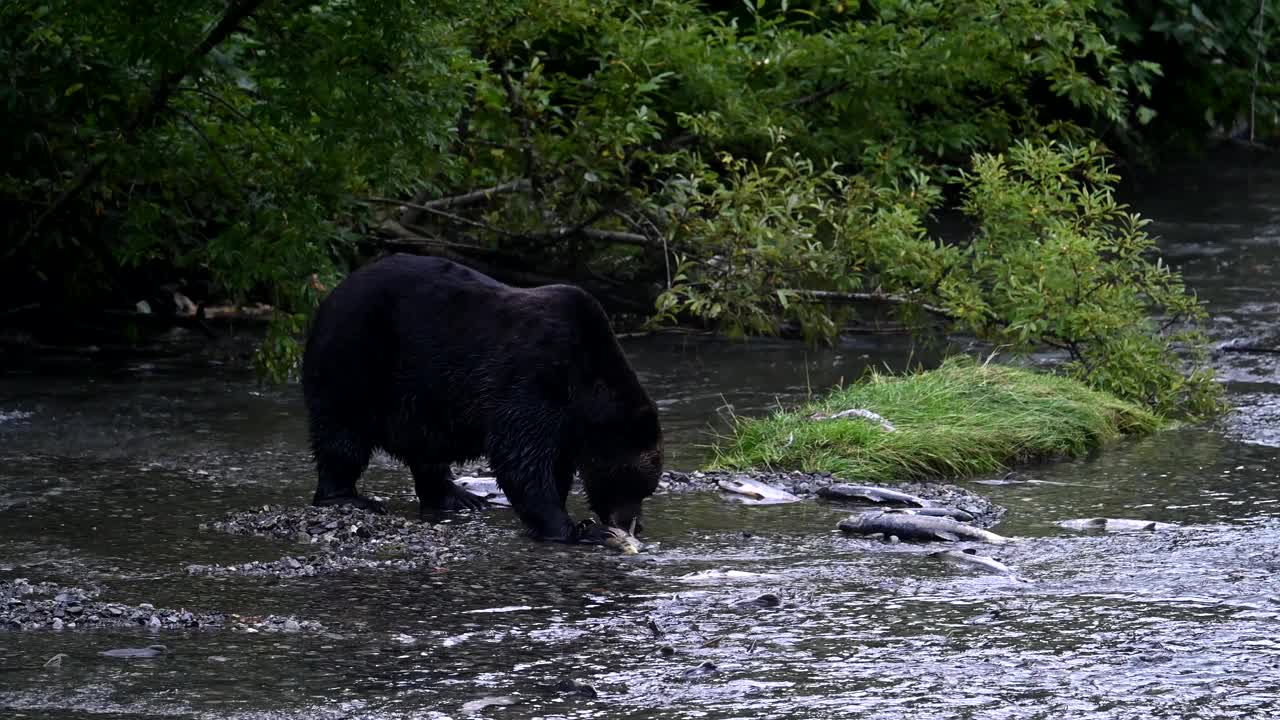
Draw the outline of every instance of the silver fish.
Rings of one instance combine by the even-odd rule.
[[[1103,518],[1094,518],[1068,520],[1057,523],[1061,527],[1079,531],[1092,530],[1116,532],[1137,531],[1152,531],[1174,527],[1174,525],[1150,521],[1131,519]]]
[[[977,569],[981,568],[1001,574],[1010,575],[1014,572],[1007,566],[993,558],[977,554],[976,550],[969,548],[962,550],[948,550],[929,553],[928,557],[935,558],[965,567]]]
[[[725,492],[745,498],[741,501],[751,504],[776,504],[798,502],[800,498],[790,493],[771,486],[765,483],[744,477],[736,477],[731,479],[722,479],[717,482],[717,486]]]
[[[944,517],[963,522],[971,522],[975,519],[973,515],[957,508],[945,507],[925,507],[921,508],[884,508],[881,512],[913,514],[937,517]]]
[[[972,541],[1001,544],[1009,540],[995,533],[947,518],[904,513],[871,511],[850,516],[838,523],[838,528],[847,534],[860,535],[871,535],[880,534],[887,538],[897,538],[904,540],[961,542]]]
[[[493,505],[510,506],[510,502],[498,484],[495,477],[471,476],[466,476],[455,479],[455,483],[458,487],[482,498]]]
[[[880,505],[915,507],[920,508],[930,506],[930,502],[922,498],[887,488],[871,486],[862,486],[846,484],[835,484],[822,488],[817,491],[818,496],[830,500],[855,501]]]
[[[98,654],[109,657],[128,658],[143,658],[154,657],[168,652],[167,646],[156,644],[143,648],[121,648],[102,651]]]

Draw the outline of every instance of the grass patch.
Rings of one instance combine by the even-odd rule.
[[[831,472],[852,480],[871,482],[896,482],[964,476],[1001,470],[1018,463],[1079,454],[1126,435],[1151,432],[1165,424],[1161,418],[1146,409],[1064,377],[993,364],[980,364],[966,356],[949,358],[939,369],[895,377],[874,372],[854,386],[839,389],[795,411],[780,411],[767,418],[735,419],[732,436],[723,438],[710,469],[734,470],[761,469]],[[875,421],[862,418],[811,420],[810,415],[819,412],[829,414],[852,408],[868,409],[888,420],[896,430],[890,433]]]

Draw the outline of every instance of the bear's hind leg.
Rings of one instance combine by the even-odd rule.
[[[367,466],[372,453],[372,446],[352,431],[340,431],[336,433],[313,433],[313,449],[318,475],[318,482],[312,505],[319,506],[350,505],[384,515],[387,509],[379,502],[361,495],[356,490],[356,482]]]
[[[450,465],[417,461],[409,461],[409,466],[415,482],[415,490],[420,502],[420,517],[433,510],[449,511],[481,510],[487,507],[487,501],[457,486],[453,481]]]

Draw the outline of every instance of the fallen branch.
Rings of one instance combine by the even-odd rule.
[[[392,198],[386,198],[374,196],[359,198],[360,202],[390,205],[422,211],[448,220],[455,223],[474,227],[510,237],[522,237],[521,235],[481,222],[477,221],[425,205],[418,204]]]
[[[506,183],[465,193],[460,195],[452,196],[416,203],[418,207],[432,208],[441,210],[470,205],[490,199],[495,195],[527,191],[532,186],[527,178],[521,178]]]
[[[390,220],[385,220],[377,229],[391,238],[387,241],[408,248],[433,250],[442,252],[447,251],[452,256],[463,257],[455,251],[464,251],[492,255],[496,255],[501,252],[493,248],[473,244],[441,239],[431,235],[424,229]]]
[[[618,231],[601,230],[571,226],[556,228],[534,235],[522,234],[441,210],[428,204],[418,204],[390,198],[373,196],[360,198],[361,202],[391,205],[417,210],[437,216],[454,223],[477,228],[515,239],[532,240],[558,240],[580,234],[590,239],[621,244],[627,244],[648,247],[656,245],[649,238],[641,234]],[[476,245],[474,249],[486,249]],[[395,223],[404,228],[404,223]]]

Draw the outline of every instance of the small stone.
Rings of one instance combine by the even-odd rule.
[[[112,616],[118,617],[124,614],[124,610],[117,606],[109,606],[107,610],[108,614]]]
[[[148,626],[154,628],[159,628],[162,624],[158,616],[152,615],[148,622]]]
[[[53,630],[62,630],[64,626],[64,622],[60,619],[55,617],[51,622],[51,626]]]
[[[295,570],[299,569],[303,566],[298,560],[291,556],[286,558],[285,562],[288,567]]]
[[[301,628],[300,624],[296,620],[292,619],[287,619],[284,624],[284,630],[288,632],[298,632]]]

